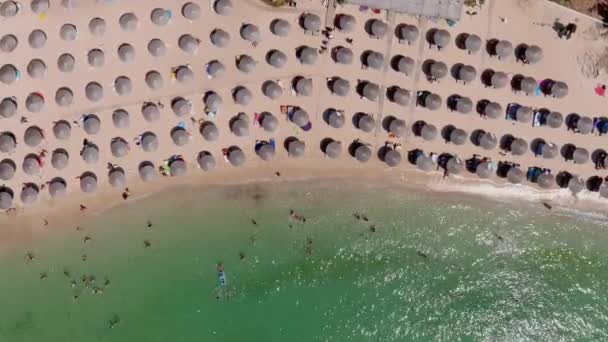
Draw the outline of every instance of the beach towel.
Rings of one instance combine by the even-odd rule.
[[[270,144],[273,148],[274,149],[276,150],[276,142],[274,138],[271,138],[269,142]]]
[[[542,125],[542,118],[543,114],[540,112],[535,112],[533,122],[533,127],[538,127]]]
[[[304,131],[310,131],[312,127],[312,123],[310,121],[305,125],[300,128]]]
[[[182,129],[187,130],[187,123],[184,121],[180,121],[178,125],[177,126],[177,127]]]
[[[516,103],[509,103],[507,107],[507,114],[506,119],[509,120],[515,120],[518,118],[516,117],[517,111],[522,106]]]
[[[541,96],[542,94],[543,93],[540,85],[537,85],[535,92],[535,96]]]
[[[606,86],[604,85],[599,85],[594,88],[595,93],[599,96],[605,96],[606,88]]]
[[[608,121],[599,121],[602,123],[600,128],[599,129],[600,133],[604,134],[608,133]]]
[[[535,156],[542,155],[542,152],[545,145],[546,144],[541,142],[539,143],[538,143],[534,152]]]

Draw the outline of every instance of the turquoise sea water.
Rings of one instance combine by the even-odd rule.
[[[32,243],[0,260],[0,341],[444,341],[595,341],[608,339],[608,234],[606,226],[555,214],[535,204],[516,208],[500,203],[386,187],[363,187],[345,182],[269,183],[212,188],[180,189],[113,209],[102,217],[92,219],[67,233]],[[216,272],[218,263],[223,262],[229,286],[220,291]],[[306,223],[293,222],[289,217],[290,208],[305,216]],[[36,255],[33,262],[24,261],[27,251]],[[354,217],[354,213],[367,217],[368,221]]]

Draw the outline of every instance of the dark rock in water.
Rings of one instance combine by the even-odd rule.
[[[427,258],[428,256],[424,253],[420,251],[417,251],[417,255],[423,258]]]
[[[372,233],[376,232],[376,229],[375,225],[370,225],[369,228],[370,232],[372,232]]]

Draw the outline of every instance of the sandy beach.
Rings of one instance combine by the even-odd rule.
[[[0,84],[4,97],[16,97],[17,112],[5,118],[3,130],[16,136],[17,148],[2,154],[16,165],[14,176],[2,182],[15,193],[6,226],[39,226],[42,219],[101,213],[104,209],[124,203],[121,195],[127,186],[133,200],[177,184],[201,183],[218,184],[250,181],[341,176],[383,180],[388,178],[443,191],[464,191],[458,186],[479,184],[476,175],[465,170],[442,181],[442,171],[423,173],[408,161],[408,151],[419,148],[428,153],[448,153],[464,160],[476,154],[494,161],[516,162],[525,173],[532,166],[550,170],[553,177],[563,170],[583,178],[603,175],[590,160],[580,164],[565,161],[559,154],[551,158],[535,157],[529,146],[523,155],[504,154],[498,146],[488,151],[470,142],[470,134],[479,129],[493,133],[499,141],[506,133],[531,143],[539,137],[561,149],[566,143],[587,149],[589,155],[603,146],[603,136],[570,132],[564,123],[558,128],[504,120],[504,111],[509,103],[560,112],[565,119],[571,113],[592,118],[600,116],[606,99],[593,91],[605,78],[600,61],[606,40],[597,22],[542,1],[489,1],[473,15],[464,14],[461,21],[451,26],[443,20],[430,20],[393,12],[362,10],[355,6],[324,7],[320,1],[299,1],[296,8],[273,9],[252,0],[234,2],[229,15],[219,15],[210,1],[192,2],[201,11],[197,17],[184,15],[184,4],[155,1],[134,7],[129,2],[79,1],[78,7],[67,8],[58,3],[36,13],[24,2],[15,16],[2,18],[3,31],[14,35],[19,43],[13,51],[5,52],[4,65],[13,65],[18,71],[17,78]],[[509,85],[501,89],[484,86],[479,78],[486,69],[504,72],[510,78],[519,74],[533,77],[539,82],[548,78],[568,84],[568,94],[562,98],[514,93]],[[523,65],[512,55],[500,60],[486,53],[486,40],[506,39],[516,46],[522,43],[541,47],[543,57],[538,63]],[[475,80],[465,85],[449,75],[435,82],[429,82],[421,69],[428,59],[444,62],[450,70],[457,62],[476,68]],[[449,124],[466,131],[465,144],[446,143],[439,134],[430,142],[412,134],[412,125],[420,119],[442,131]],[[316,14],[320,20],[320,28],[333,26],[337,15],[351,15],[356,24],[351,32],[333,31],[331,40],[319,32],[308,32],[301,27],[303,13]],[[141,180],[140,166],[149,163],[157,170],[166,160],[179,154],[187,164],[186,177],[161,177],[157,171],[148,183]],[[455,39],[461,33],[475,33],[483,41],[481,51],[470,54],[456,46]],[[474,108],[482,98],[501,104],[503,112],[498,119],[483,119]],[[312,128],[303,130],[281,112],[281,105],[306,110]],[[399,145],[401,160],[396,167],[388,167],[376,154],[388,142]],[[417,26],[421,36],[411,45],[400,43],[393,32],[401,23]],[[433,111],[416,105],[415,93],[427,90],[442,97],[440,109]],[[473,110],[468,115],[450,111],[445,102],[454,94],[472,99]],[[439,51],[425,40],[426,31],[435,28],[449,31],[450,43]],[[348,152],[349,144],[358,139],[373,151],[368,163],[357,162]],[[559,39],[551,27],[557,17],[563,23],[575,22],[578,28],[572,40]],[[404,106],[391,101],[384,93],[394,85],[410,91],[410,102]],[[395,55],[409,56],[416,64],[409,75],[393,70],[391,60]],[[223,149],[236,146],[243,151],[247,160],[238,168],[224,160]],[[278,128],[272,133],[254,124],[256,113],[270,113],[278,120]],[[401,137],[390,134],[383,126],[389,116],[404,120],[408,128]],[[379,86],[377,99],[370,100],[356,94],[358,81],[372,82]],[[255,153],[257,142],[275,140],[275,156],[265,162]],[[351,86],[346,97],[331,93],[327,79],[337,77],[347,80]],[[108,163],[126,171],[126,186],[110,187]],[[298,159],[289,157],[284,141],[295,138],[306,144],[304,155]],[[326,157],[319,145],[327,138],[342,142],[339,158]],[[364,30],[369,19],[386,23],[387,33],[380,39],[373,38]],[[241,137],[231,133],[230,126],[239,112],[247,116],[248,133]],[[364,112],[374,118],[374,127],[369,133],[355,127],[352,117]],[[384,58],[379,68],[363,67],[359,57],[370,51],[379,52]],[[336,47],[349,47],[354,58],[350,64],[335,63],[331,55]],[[204,100],[211,90],[223,99],[216,115],[206,113]],[[324,113],[331,108],[344,112],[342,128],[334,128],[325,122]],[[39,155],[45,149],[46,157],[39,157],[40,170],[29,175],[21,167],[30,154]],[[298,96],[290,84],[299,77],[312,80],[311,94]],[[31,126],[44,130],[44,139],[33,147],[24,142],[24,135]],[[212,154],[217,167],[204,173],[196,160],[202,151]],[[301,47],[312,47],[319,54],[312,64],[303,64],[296,55]],[[287,38],[272,34],[270,26],[277,17],[290,24]],[[55,179],[66,183],[65,196],[54,198],[48,193],[48,182]],[[282,92],[274,99],[264,95],[261,86],[272,79],[282,86]],[[69,164],[58,170],[50,160],[57,149],[68,151]],[[286,57],[285,65],[278,68],[267,63],[267,53],[279,49]],[[259,31],[254,44],[240,36],[243,24],[253,24]],[[215,46],[209,35],[220,28],[230,36],[227,46]],[[75,65],[72,71],[62,71],[57,59],[67,52],[74,57]],[[158,146],[147,151],[135,142],[150,133],[156,136]],[[251,100],[240,104],[233,101],[234,90],[245,86],[251,93]],[[211,122],[220,132],[215,141],[207,141],[199,131]],[[235,58],[247,55],[256,62],[250,71],[239,70]],[[126,155],[112,153],[111,142],[118,138],[130,145]],[[45,31],[46,41],[33,49],[30,34],[35,28]],[[56,137],[53,127],[62,119],[70,125],[68,137]],[[151,40],[163,40],[166,51],[156,57],[148,50]],[[77,31],[74,40],[66,40],[59,35],[64,24],[73,24]],[[96,180],[89,193],[82,191],[80,176],[90,173]],[[218,60],[225,68],[221,76],[210,78],[206,68]],[[23,185],[35,186],[39,194],[25,203],[21,197]],[[117,126],[113,115],[120,108],[128,113],[128,125]],[[33,59],[40,59],[47,68],[37,73],[27,69]],[[85,161],[81,155],[84,139],[96,155]],[[558,191],[555,183],[538,198],[550,201]],[[41,93],[45,103],[37,109],[27,102]],[[55,99],[59,88],[69,88],[74,97]],[[8,236],[36,234],[29,230],[8,229]],[[175,143],[174,131],[187,131],[188,139]],[[184,35],[190,35],[195,43],[189,47],[179,46]],[[118,78],[129,78],[129,86],[117,92]],[[127,43],[136,51],[125,58],[120,52]],[[505,184],[495,174],[482,184]],[[175,109],[176,100],[187,102],[186,109]],[[105,20],[105,29],[90,29],[101,22],[97,18]],[[597,192],[578,197],[599,199]],[[142,115],[144,107],[159,114]],[[538,186],[525,180],[520,188]],[[88,129],[88,118],[100,123]],[[80,214],[80,203],[89,209]]]

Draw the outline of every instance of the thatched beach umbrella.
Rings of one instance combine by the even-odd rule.
[[[221,29],[217,28],[210,33],[210,40],[213,45],[220,48],[226,47],[229,43],[230,41],[230,37],[229,33]]]
[[[258,148],[256,152],[261,159],[265,161],[268,161],[274,158],[275,154],[275,149],[272,145],[268,143],[264,143]]]
[[[83,128],[86,133],[90,135],[94,135],[98,133],[100,130],[101,123],[99,118],[94,114],[90,114],[86,115],[83,121]]]
[[[585,116],[583,117],[582,117],[578,120],[577,127],[580,133],[583,134],[590,134],[593,128],[593,120],[590,118]]]
[[[277,18],[272,21],[270,25],[270,29],[273,34],[280,37],[287,37],[289,34],[291,30],[291,24],[287,21],[283,19]]]
[[[351,32],[355,29],[356,25],[356,20],[354,16],[347,14],[341,14],[337,16],[337,21],[336,25],[340,31],[342,31],[346,33],[350,33]]]
[[[474,34],[468,34],[464,42],[464,46],[467,51],[471,54],[476,53],[480,50],[482,45],[482,41],[480,37],[478,35]]]
[[[481,162],[477,167],[475,171],[475,172],[479,178],[485,179],[490,178],[494,174],[494,170],[492,164],[488,162]]]
[[[346,80],[342,78],[337,77],[330,82],[331,88],[332,93],[343,97],[347,96],[350,91],[350,83]]]
[[[139,167],[138,172],[141,179],[145,182],[150,182],[155,180],[158,176],[158,174],[155,167],[153,163],[149,162],[142,162]]]
[[[119,17],[119,24],[123,30],[132,32],[136,30],[138,26],[138,19],[137,17],[134,13],[130,12],[129,13],[125,13]]]
[[[538,176],[537,181],[538,186],[544,189],[548,189],[554,187],[555,183],[555,177],[551,174],[547,173],[543,173]]]
[[[172,16],[172,14],[169,10],[161,8],[155,8],[151,13],[150,18],[152,23],[153,23],[158,26],[164,26],[168,24]]]
[[[568,86],[565,82],[558,81],[553,84],[550,90],[552,96],[558,98],[564,98],[568,93]]]
[[[303,141],[299,140],[293,140],[289,142],[288,147],[288,154],[289,156],[294,158],[298,158],[302,157],[305,153],[305,144]]]
[[[67,140],[70,138],[71,132],[71,128],[70,124],[66,121],[64,120],[60,120],[55,123],[53,127],[53,132],[56,139],[61,140]]]
[[[498,141],[495,135],[492,134],[488,132],[483,133],[479,138],[479,144],[483,149],[488,150],[492,150],[498,145]]]
[[[534,113],[532,109],[526,106],[522,106],[517,109],[516,113],[516,117],[517,121],[523,123],[527,123],[531,122]]]
[[[140,144],[143,150],[147,152],[153,152],[157,150],[159,146],[158,138],[157,137],[154,133],[150,132],[146,132],[141,135],[141,139]]]
[[[475,68],[473,66],[469,65],[462,65],[458,70],[458,79],[464,82],[465,83],[469,83],[473,81],[474,81],[477,76],[477,72]]]
[[[507,175],[506,175],[509,182],[514,184],[518,184],[522,183],[525,178],[525,174],[523,170],[522,170],[518,167],[513,166],[508,170]]]
[[[22,165],[22,169],[26,175],[36,175],[40,173],[40,164],[38,159],[36,155],[29,155],[24,158]]]
[[[495,102],[488,102],[484,109],[484,114],[491,118],[495,119],[500,117],[503,113],[503,109],[501,105],[499,103]]]
[[[548,143],[542,147],[542,154],[543,158],[547,159],[551,159],[555,158],[559,153],[557,144]]]
[[[201,13],[201,9],[199,5],[195,3],[191,2],[186,2],[182,7],[181,14],[187,19],[192,21],[196,20],[200,17]]]
[[[562,114],[558,112],[553,111],[548,114],[546,118],[546,122],[549,127],[553,128],[557,128],[561,127],[564,121],[564,118]]]
[[[185,175],[187,172],[187,165],[185,161],[181,159],[177,159],[172,161],[169,165],[171,174],[171,176],[177,177]]]
[[[378,99],[380,91],[380,87],[376,84],[375,83],[367,82],[363,87],[362,91],[363,97],[364,97],[368,100],[372,101],[376,101]]]
[[[524,77],[521,81],[520,86],[521,90],[527,94],[535,94],[538,84],[536,80],[532,77]]]
[[[581,178],[577,176],[574,176],[569,180],[567,185],[569,190],[574,194],[578,194],[579,193],[585,189],[585,181]]]
[[[390,100],[395,103],[402,106],[405,106],[409,104],[411,96],[409,91],[400,87],[393,87],[392,92],[389,97]]]
[[[361,144],[355,149],[354,154],[354,156],[357,161],[364,163],[370,160],[372,155],[372,151],[371,148],[363,144]]]
[[[37,14],[41,14],[45,12],[49,9],[50,5],[50,4],[49,0],[32,0],[30,3],[30,7],[33,12]]]
[[[103,66],[105,62],[105,56],[104,52],[100,49],[93,49],[88,52],[87,56],[88,64],[94,68],[98,68]]]
[[[397,71],[402,73],[406,75],[410,75],[413,71],[415,67],[415,62],[412,58],[400,55],[401,56],[396,56],[394,62],[396,66]],[[446,68],[446,74],[447,72],[447,66]]]
[[[308,78],[301,77],[296,81],[295,88],[297,94],[301,96],[311,96],[313,91],[313,84],[312,79]]]
[[[384,154],[384,162],[390,167],[395,167],[399,165],[401,161],[401,155],[398,151],[391,149]]]
[[[132,91],[132,82],[128,77],[124,76],[120,76],[115,79],[114,84],[114,88],[117,94],[122,96],[130,94]]]
[[[465,168],[465,164],[460,158],[456,157],[451,157],[447,162],[445,167],[448,172],[452,174],[460,174]]]
[[[88,100],[93,102],[97,102],[101,100],[104,96],[103,92],[103,88],[100,83],[94,82],[89,82],[85,87],[85,94]]]
[[[528,148],[528,144],[527,141],[521,138],[516,138],[516,139],[512,141],[510,146],[510,150],[512,154],[517,156],[525,154]]]
[[[75,68],[75,64],[76,62],[74,56],[68,53],[63,53],[65,54],[60,55],[57,60],[57,66],[59,70],[59,71],[67,73],[68,72],[72,72]]]
[[[132,45],[125,43],[119,46],[117,50],[117,54],[120,60],[125,63],[133,63],[135,59],[136,55],[135,49]]]
[[[173,111],[178,117],[182,117],[188,115],[192,112],[192,103],[188,100],[181,97],[176,97],[178,98],[173,99],[171,105],[171,107]]]
[[[330,141],[325,148],[325,153],[329,158],[334,159],[339,158],[342,152],[342,145],[340,142],[336,141]]]
[[[383,67],[384,63],[384,55],[378,52],[374,51],[369,51],[366,53],[365,62],[366,66],[371,68],[374,69],[379,70]]]
[[[105,34],[107,26],[106,21],[101,18],[97,17],[90,20],[88,27],[91,34],[97,37],[101,37]]]
[[[98,185],[97,181],[97,177],[94,173],[90,172],[84,172],[80,177],[80,187],[83,192],[88,193],[94,193],[97,189]]]
[[[245,118],[239,117],[239,118],[233,121],[230,127],[231,131],[238,137],[245,137],[249,135],[249,125],[246,119]]]
[[[246,160],[246,157],[244,153],[241,149],[234,149],[229,152],[228,158],[231,165],[236,167],[240,166],[244,164]]]
[[[456,104],[456,109],[459,113],[463,114],[467,114],[471,112],[473,108],[473,103],[471,99],[467,97],[461,97],[457,99]]]
[[[6,210],[12,207],[13,201],[13,195],[14,197],[13,191],[9,188],[1,185],[0,190],[0,209],[5,210]]]
[[[178,82],[183,83],[188,83],[194,80],[194,72],[187,66],[179,66],[175,71],[175,77]]]
[[[301,20],[302,26],[305,30],[315,32],[320,30],[321,24],[321,20],[319,16],[315,14],[310,13],[306,13],[302,15]]]
[[[4,132],[0,134],[0,151],[4,153],[11,153],[15,151],[16,147],[16,140],[14,134],[10,132]]]
[[[173,142],[176,146],[183,146],[187,144],[189,142],[190,138],[189,134],[187,133],[185,129],[177,127],[171,130],[171,138]]]
[[[277,82],[270,80],[268,80],[262,84],[262,93],[269,98],[274,100],[282,96],[283,92],[282,88]]]
[[[417,27],[413,25],[403,24],[405,25],[400,25],[397,31],[398,38],[399,40],[407,42],[408,44],[412,44],[413,43],[418,39],[419,35],[419,31]]]
[[[214,169],[216,165],[216,163],[215,159],[211,153],[205,151],[198,154],[198,156],[197,161],[200,168],[204,171],[210,171]]]
[[[367,133],[369,133],[373,131],[376,127],[376,123],[374,119],[371,115],[365,114],[360,117],[357,124],[358,128]]]
[[[214,92],[208,92],[205,97],[204,100],[205,106],[208,111],[216,112],[219,111],[223,103],[223,98],[222,100],[221,96]]]
[[[417,168],[423,171],[430,171],[435,169],[436,165],[432,158],[423,154],[421,154],[416,158],[415,163],[417,167]]]
[[[43,108],[45,103],[44,97],[41,94],[37,93],[32,93],[27,96],[25,105],[27,110],[31,112],[36,113],[40,112]]]
[[[42,132],[40,128],[36,126],[30,126],[25,130],[24,135],[24,141],[28,147],[35,147],[39,145],[42,141],[43,140],[43,136]]]
[[[316,49],[307,46],[303,46],[303,47],[298,48],[298,58],[301,63],[307,65],[314,65],[316,62],[318,58],[318,54]]]
[[[17,47],[19,43],[19,42],[15,35],[11,34],[7,34],[1,37],[0,40],[0,51],[1,51],[8,54],[9,53],[13,52]]]
[[[253,95],[251,91],[247,88],[242,86],[236,87],[233,93],[233,98],[235,103],[243,106],[247,106],[252,100],[253,99]]]
[[[468,136],[467,132],[465,130],[458,128],[456,128],[451,131],[449,138],[449,141],[456,145],[461,145],[465,144]]]
[[[200,43],[199,39],[198,39],[193,36],[189,34],[185,34],[181,36],[180,36],[178,40],[178,45],[180,49],[189,54],[195,54],[198,50]]]
[[[148,87],[152,90],[157,90],[163,87],[164,85],[164,80],[162,76],[158,71],[154,70],[147,72],[145,76],[145,81]]]
[[[578,164],[582,164],[586,163],[589,159],[590,155],[587,149],[579,147],[577,147],[573,152],[572,156],[574,163]]]
[[[14,98],[6,97],[7,98],[3,98],[0,102],[0,116],[3,118],[10,118],[14,116],[16,114],[18,107],[16,100]]]
[[[270,50],[266,56],[267,63],[276,68],[283,68],[287,62],[287,56],[282,52],[278,50]]]
[[[142,114],[144,118],[147,122],[154,122],[160,119],[160,110],[156,104],[149,102],[145,103],[142,107]]]
[[[49,193],[52,198],[60,198],[65,196],[67,192],[67,185],[66,181],[62,178],[58,177],[56,177],[49,182],[48,189]]]
[[[447,46],[451,40],[451,36],[449,32],[445,30],[441,29],[437,29],[434,33],[432,37],[433,43],[435,45],[439,48],[443,48]]]
[[[202,124],[200,132],[204,139],[211,142],[216,140],[219,139],[219,131],[215,123],[209,121]]]
[[[122,138],[119,137],[112,139],[110,146],[111,150],[113,156],[119,158],[123,157],[127,155],[129,151],[129,148],[128,143]]]
[[[43,30],[37,29],[31,32],[28,37],[28,42],[31,48],[36,49],[40,49],[46,45],[47,39],[47,35]]]
[[[513,47],[512,43],[506,40],[501,40],[496,44],[495,49],[496,54],[500,60],[508,57],[509,56],[513,53]]]
[[[230,15],[233,9],[233,7],[232,0],[216,0],[213,6],[214,11],[218,14],[226,16]]]
[[[241,38],[255,44],[259,43],[261,40],[261,33],[259,29],[256,25],[252,24],[245,24],[241,27],[240,32],[240,34]]]
[[[15,1],[9,0],[5,1],[0,4],[0,16],[4,17],[5,18],[9,18],[15,16],[19,11],[19,7],[20,7]]]
[[[28,63],[27,68],[27,72],[29,76],[35,79],[40,79],[46,76],[47,71],[47,67],[43,60],[37,59],[33,59]]]
[[[377,19],[371,19],[369,22],[369,28],[371,35],[375,37],[376,38],[381,39],[385,37],[388,31],[388,25],[382,21]]]
[[[89,144],[85,146],[84,146],[81,152],[82,159],[87,163],[90,164],[94,164],[98,162],[99,158],[99,150],[97,146],[93,144]]]
[[[268,112],[264,112],[260,114],[261,119],[260,122],[263,129],[267,132],[275,132],[279,126],[279,122],[277,118],[272,114]]]
[[[291,117],[291,121],[299,127],[302,127],[308,124],[310,120],[307,112],[300,108],[296,108],[298,109],[295,109]]]
[[[257,63],[256,62],[251,56],[245,55],[241,55],[238,59],[236,64],[238,69],[243,72],[248,74],[253,72],[255,69]]]
[[[401,119],[393,119],[389,124],[388,129],[389,127],[389,132],[392,133],[397,136],[404,136],[407,130],[407,126],[405,121]]]
[[[25,185],[22,190],[20,196],[21,201],[25,204],[31,204],[37,201],[39,193],[39,191],[38,187],[34,184],[29,183]]]
[[[327,117],[327,121],[330,126],[334,128],[338,129],[343,127],[345,123],[345,116],[334,109],[329,109],[328,112]]]
[[[338,63],[342,64],[347,65],[351,64],[354,58],[354,55],[351,49],[345,47],[339,46],[334,49],[334,60]]]
[[[537,62],[541,61],[543,57],[543,52],[542,50],[539,46],[533,45],[526,47],[524,54],[527,61],[531,64],[537,63]]]
[[[439,109],[441,106],[442,100],[440,96],[436,94],[432,93],[427,96],[426,97],[424,103],[425,108],[429,109],[434,111]]]
[[[164,42],[160,39],[155,38],[155,39],[150,40],[147,47],[149,53],[154,57],[160,57],[164,56],[167,52],[167,48]]]
[[[430,66],[429,70],[431,76],[438,80],[442,79],[446,76],[448,72],[448,68],[446,64],[442,62],[433,62]]]
[[[61,170],[68,166],[69,162],[69,155],[67,151],[63,149],[58,149],[52,152],[51,163],[54,168],[58,170]]]
[[[127,181],[125,173],[123,169],[119,167],[115,167],[110,170],[108,174],[108,180],[110,185],[114,187],[121,188],[125,187],[127,185]]]
[[[493,88],[500,89],[506,87],[509,81],[507,75],[503,72],[498,71],[493,74],[490,81]]]
[[[13,178],[16,171],[16,166],[14,162],[9,159],[5,159],[0,162],[0,179],[6,181],[10,180]]]
[[[435,139],[438,135],[438,131],[437,127],[431,124],[426,124],[421,128],[420,135],[423,139],[427,141],[431,141]]]

